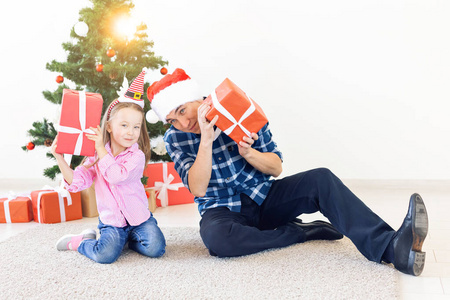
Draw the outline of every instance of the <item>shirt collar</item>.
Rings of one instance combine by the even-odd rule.
[[[116,156],[118,157],[125,154],[129,152],[134,152],[139,149],[138,143],[134,143],[134,144],[126,149],[118,155]],[[111,147],[110,142],[109,140],[105,146],[105,150],[106,149],[108,153],[112,155]]]

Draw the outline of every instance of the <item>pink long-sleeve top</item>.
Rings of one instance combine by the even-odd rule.
[[[115,157],[111,153],[110,143],[105,146],[108,154],[91,167],[86,168],[94,163],[97,158],[97,155],[87,158],[83,165],[77,167],[74,171],[72,184],[68,185],[66,181],[66,189],[71,192],[77,192],[85,189],[91,186],[95,179],[95,189],[97,205],[100,220],[105,224],[117,227],[123,227],[129,224],[133,226],[137,226],[147,220],[151,214],[148,208],[148,200],[146,196],[144,187],[141,181],[145,165],[145,156],[136,143]]]

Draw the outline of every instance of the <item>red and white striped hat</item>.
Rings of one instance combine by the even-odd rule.
[[[151,108],[162,122],[166,123],[166,117],[171,111],[179,106],[191,101],[202,99],[202,95],[199,88],[198,84],[187,75],[184,70],[178,68],[171,74],[167,74],[160,80],[155,82],[148,87],[147,92],[147,97],[151,104]]]
[[[120,95],[119,99],[119,102],[131,102],[137,104],[143,108],[144,108],[144,102],[143,98],[144,90],[144,78],[147,71],[147,68],[143,68],[142,72],[134,79],[130,87]]]
[[[138,105],[142,108],[144,108],[144,102],[143,98],[144,90],[144,78],[148,68],[144,68],[141,72],[133,81],[130,87],[128,87],[128,82],[125,77],[121,88],[118,92],[119,98],[112,102],[109,106],[107,120],[109,118],[111,111],[116,104],[120,102],[129,102],[134,103]]]

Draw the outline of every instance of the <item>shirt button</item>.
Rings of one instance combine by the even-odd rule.
[[[231,180],[229,179],[231,178],[227,177],[227,181]]]
[[[218,160],[221,161],[222,159],[223,158],[219,157]]]

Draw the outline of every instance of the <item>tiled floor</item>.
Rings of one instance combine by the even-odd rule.
[[[410,195],[415,192],[420,193],[426,204],[429,216],[429,233],[423,247],[427,253],[425,269],[420,277],[415,277],[401,274],[401,294],[403,299],[450,299],[450,220],[447,215],[450,211],[450,181],[427,181],[423,182],[401,181],[377,181],[355,180],[343,180],[353,192],[357,195],[375,212],[394,228],[397,229],[401,224],[406,213]],[[158,208],[154,214],[161,227],[174,226],[197,226],[200,219],[195,204],[170,206],[167,208]],[[43,181],[9,180],[0,180],[0,195],[4,194],[11,190],[18,192],[24,191],[24,187],[38,189],[48,182]],[[43,226],[33,222],[28,223],[0,224],[0,242],[18,233],[35,226]],[[306,221],[311,221],[315,219],[324,219],[319,213],[301,217]],[[85,218],[74,222],[82,223],[92,220]]]

